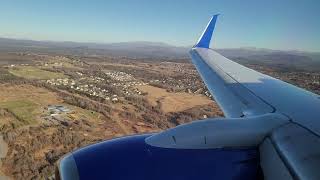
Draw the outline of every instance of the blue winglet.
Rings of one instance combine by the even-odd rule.
[[[206,28],[199,39],[197,43],[194,47],[196,47],[209,48],[211,39],[212,39],[213,32],[215,27],[216,21],[219,14],[215,14],[217,15],[213,15]]]

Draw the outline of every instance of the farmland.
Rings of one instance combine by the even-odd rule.
[[[43,70],[39,69],[39,68],[27,66],[28,67],[17,67],[10,69],[10,71],[9,72],[16,76],[25,78],[30,79],[48,79],[57,78],[61,78],[65,77],[64,75],[60,73],[56,73]]]

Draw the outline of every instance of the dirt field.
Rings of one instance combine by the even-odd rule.
[[[14,53],[0,52],[0,65],[4,65],[19,64],[33,64],[34,62],[34,58],[30,56],[22,56],[18,54]]]
[[[169,112],[177,112],[192,108],[193,107],[201,105],[206,105],[212,103],[212,100],[211,100],[205,96],[186,93],[170,93],[168,92],[164,89],[148,85],[144,85],[146,86],[138,86],[137,88],[144,92],[148,93],[147,97],[150,102],[152,105],[156,105],[160,102],[162,110],[166,113]]]
[[[56,94],[45,89],[36,87],[29,85],[0,85],[0,108],[3,108],[9,110],[15,118],[18,118],[19,122],[17,119],[11,121],[17,125],[21,125],[36,124],[44,121],[40,116],[48,115],[46,108],[49,105],[53,105],[57,104],[60,105],[64,105],[71,108],[73,112],[69,117],[69,119],[77,119],[81,117],[91,120],[96,120],[100,118],[99,113],[93,112],[86,110],[73,106],[65,104],[63,102]],[[7,115],[5,119],[13,119],[8,116]],[[0,122],[0,125],[6,123],[4,122]]]
[[[62,102],[55,98],[55,94],[44,89],[33,87],[35,86],[25,85],[13,86],[5,84],[6,85],[0,85],[0,107],[8,110],[13,116],[18,119],[11,122],[19,126],[23,124],[25,125],[30,124],[36,124],[37,120],[42,113],[44,109],[42,109],[50,104],[56,104]]]

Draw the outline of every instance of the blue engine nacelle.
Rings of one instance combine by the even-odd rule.
[[[71,153],[62,158],[58,166],[59,178],[64,179],[101,179],[118,180],[127,179],[148,180],[153,179],[158,180],[162,179],[171,180],[181,179],[185,180],[192,179],[244,179],[248,180],[253,179],[257,179],[259,170],[259,157],[258,146],[272,129],[288,122],[287,118],[280,114],[272,113],[258,116],[254,116],[245,118],[222,118],[202,120],[178,126],[160,133],[152,134],[130,136],[111,140],[99,143],[82,148]]]
[[[68,154],[59,161],[57,174],[57,178],[66,179],[99,179],[118,180],[127,179],[148,180],[153,179],[158,180],[174,180],[181,179],[185,180],[192,179],[256,179],[259,165],[258,160],[259,154],[257,148],[240,148],[236,149],[230,148],[200,149],[163,148],[150,145],[146,143],[145,139],[153,135],[147,134],[119,138],[99,143],[85,147]]]

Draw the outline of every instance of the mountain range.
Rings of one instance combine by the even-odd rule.
[[[117,57],[140,58],[159,60],[189,59],[188,50],[192,47],[179,47],[159,42],[149,42],[145,41],[131,42],[107,43],[90,43],[68,42],[43,41],[23,40],[4,38],[0,38],[0,52],[6,52],[29,51],[39,53],[51,53],[86,56],[106,56]],[[215,49],[216,51],[229,58],[241,63],[257,64],[261,64],[278,67],[288,67],[303,70],[317,71],[320,70],[320,53],[314,52],[292,51],[286,51],[258,48],[225,48],[223,49]]]

